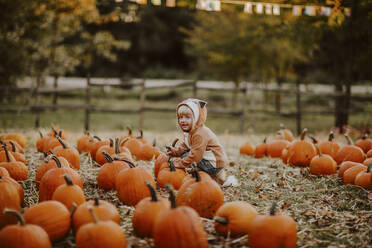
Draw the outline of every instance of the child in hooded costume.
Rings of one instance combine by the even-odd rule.
[[[175,148],[167,147],[167,154],[173,157],[173,162],[176,168],[190,168],[192,163],[196,163],[198,170],[202,170],[210,175],[223,186],[238,186],[238,181],[233,175],[227,176],[224,168],[228,163],[226,155],[215,134],[207,127],[204,124],[206,120],[207,114],[206,102],[196,99],[188,99],[178,104],[176,111],[177,111],[178,123],[184,134],[184,142]]]

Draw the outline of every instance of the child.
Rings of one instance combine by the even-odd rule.
[[[195,162],[197,165],[197,169],[205,172],[212,176],[216,181],[224,186],[237,186],[239,181],[232,175],[227,177],[224,167],[228,164],[226,155],[215,134],[207,127],[204,124],[206,120],[207,114],[206,102],[196,99],[188,99],[178,104],[177,109],[178,124],[184,133],[184,142],[175,148],[167,147],[167,154],[174,157],[173,160],[175,167],[180,168],[186,168],[191,167],[191,164]]]

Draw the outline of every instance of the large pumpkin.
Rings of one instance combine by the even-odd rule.
[[[74,202],[77,206],[78,206],[85,202],[85,196],[83,191],[82,188],[74,184],[67,174],[65,174],[64,177],[66,184],[63,184],[57,187],[52,196],[52,200],[54,200],[58,201],[62,203],[67,207],[70,212],[73,207]]]
[[[177,190],[180,188],[186,175],[185,171],[182,169],[175,168],[175,167],[173,163],[169,158],[169,167],[167,168],[162,169],[159,173],[157,179],[157,183],[160,188],[164,188],[166,184],[170,184],[171,185]]]

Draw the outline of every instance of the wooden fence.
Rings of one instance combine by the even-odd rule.
[[[76,90],[77,89],[68,89],[58,88],[56,82],[53,88],[42,88],[37,86],[36,88],[8,88],[0,90],[6,90],[10,95],[19,92],[30,92],[33,98],[33,104],[29,104],[17,109],[7,108],[1,108],[0,113],[14,113],[31,112],[35,114],[35,128],[39,128],[40,122],[40,113],[46,110],[55,110],[59,109],[72,110],[84,110],[85,114],[84,129],[90,130],[90,115],[93,113],[108,113],[121,114],[132,113],[139,115],[139,120],[138,127],[142,130],[144,122],[144,112],[174,112],[174,107],[170,108],[157,108],[146,105],[146,94],[149,89],[154,89],[186,87],[191,87],[192,93],[190,97],[197,98],[199,90],[215,91],[234,92],[241,94],[240,103],[237,109],[208,108],[208,113],[221,114],[239,117],[239,129],[241,133],[244,133],[247,123],[252,123],[251,114],[247,121],[247,113],[254,113],[277,114],[296,119],[297,133],[301,133],[301,121],[303,115],[314,114],[329,115],[334,113],[334,109],[328,109],[320,111],[304,110],[300,99],[304,96],[317,97],[321,96],[331,98],[342,97],[342,95],[331,93],[319,94],[302,90],[300,84],[297,84],[295,89],[270,89],[244,83],[238,88],[226,86],[227,87],[212,87],[199,85],[197,81],[181,81],[170,86],[161,85],[157,86],[147,87],[146,80],[134,82],[110,83],[94,83],[87,77],[85,91],[85,100],[84,104],[57,104],[58,95]],[[130,91],[134,88],[140,88],[139,103],[138,108],[134,109],[109,109],[98,106],[92,104],[92,88],[97,87],[108,87],[119,87],[128,89]],[[296,110],[292,112],[279,112],[271,110],[257,109],[252,99],[248,99],[247,92],[252,92],[254,91],[265,91],[283,94],[294,94],[296,97]],[[48,94],[53,96],[51,105],[41,104],[41,95]],[[372,101],[372,97],[362,97],[352,96],[353,101]]]

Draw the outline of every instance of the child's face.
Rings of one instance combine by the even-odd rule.
[[[192,129],[193,117],[191,113],[181,113],[178,117],[178,124],[183,131],[186,132],[190,131]]]

